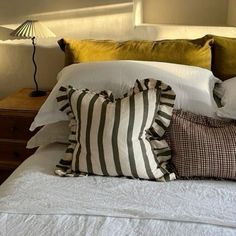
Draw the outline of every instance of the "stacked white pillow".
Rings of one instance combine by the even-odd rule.
[[[57,142],[58,143],[63,143],[68,144],[69,142],[68,138],[70,134],[70,131],[68,127],[69,125],[69,121],[60,121],[58,122],[46,125],[43,127],[29,140],[27,144],[27,148],[30,149],[46,145],[48,144]]]
[[[94,62],[88,63],[74,64],[64,68],[58,75],[58,81],[48,98],[39,111],[30,128],[31,131],[41,126],[46,126],[40,135],[44,138],[43,144],[57,139],[51,139],[47,141],[48,133],[50,130],[51,124],[62,121],[67,121],[68,119],[67,115],[60,111],[56,100],[59,88],[62,86],[70,85],[80,89],[87,88],[91,90],[110,90],[116,98],[120,97],[131,89],[137,79],[151,78],[162,81],[165,83],[170,85],[176,94],[175,108],[211,117],[216,117],[217,106],[213,97],[213,91],[215,84],[221,82],[209,70],[196,67],[169,63],[140,61],[127,61],[124,60],[120,61]],[[32,139],[29,146],[34,147],[40,144],[38,136],[33,138],[38,141],[32,145]],[[62,142],[61,136],[57,141]],[[53,129],[57,129],[54,124]],[[64,142],[68,142],[68,138]]]
[[[217,86],[215,90],[216,95],[220,98],[221,98],[221,103],[222,107],[218,108],[217,111],[217,116],[222,117],[220,118],[236,119],[236,77],[234,77],[232,78],[227,80]]]

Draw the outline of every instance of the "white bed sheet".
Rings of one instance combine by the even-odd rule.
[[[54,175],[53,170],[55,165],[62,156],[66,146],[61,144],[53,144],[41,149],[24,162],[0,188],[0,235],[128,235],[236,235],[236,183],[232,181],[175,181],[167,183],[134,180],[123,178],[95,177],[63,178]]]

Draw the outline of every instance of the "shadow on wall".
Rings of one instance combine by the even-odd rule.
[[[0,40],[3,41],[9,40],[13,40],[22,39],[18,37],[14,37],[10,36],[10,34],[12,31],[12,29],[0,26]]]
[[[0,97],[1,99],[10,93],[15,91],[22,87],[34,88],[33,78],[34,68],[32,58],[33,46],[25,44],[21,44],[20,45],[18,41],[17,44],[7,43],[0,44],[0,53],[5,57],[0,59],[0,86],[1,90]],[[57,47],[42,47],[41,45],[37,45],[35,58],[37,65],[38,69],[37,76],[37,80],[41,89],[51,89],[55,85],[57,73],[63,68],[64,60],[64,55],[62,51]],[[1,40],[5,37],[0,33]]]
[[[52,20],[60,20],[80,18],[101,16],[114,15],[124,14],[130,12],[132,12],[133,8],[133,3],[121,3],[119,4],[112,4],[104,6],[97,6],[81,8],[69,9],[70,10],[55,11],[39,13],[29,15],[30,18],[34,19],[47,21]]]
[[[64,11],[74,9],[91,8],[98,7],[109,6],[117,4],[132,3],[132,0],[88,0],[66,0],[68,1],[62,0],[49,0],[51,1],[45,0],[37,1],[37,2],[29,0],[23,1],[16,0],[12,0],[10,5],[8,1],[0,1],[0,23],[1,25],[21,23],[24,20],[31,15],[43,13],[47,12]]]

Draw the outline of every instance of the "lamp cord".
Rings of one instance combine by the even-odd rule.
[[[35,41],[35,37],[30,38],[32,39],[33,51],[32,58],[35,69],[34,72],[34,80],[36,87],[36,91],[38,91],[38,84],[36,80],[37,66],[35,60],[36,45]]]

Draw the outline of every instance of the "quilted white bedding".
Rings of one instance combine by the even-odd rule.
[[[144,181],[121,178],[98,177],[62,178],[54,175],[53,170],[55,165],[62,156],[66,146],[61,144],[53,144],[41,149],[23,163],[14,173],[0,188],[0,235],[102,235],[208,235],[236,235],[236,183],[232,181],[175,181],[167,183]]]

